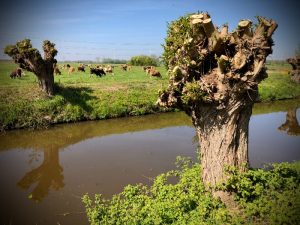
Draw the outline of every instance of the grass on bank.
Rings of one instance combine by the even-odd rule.
[[[164,111],[165,109],[156,106],[155,103],[158,97],[158,90],[168,85],[168,79],[165,68],[161,67],[158,68],[163,77],[161,78],[152,78],[144,72],[141,67],[135,67],[130,71],[123,71],[117,66],[114,71],[114,75],[109,74],[101,78],[89,75],[89,71],[83,72],[76,72],[70,75],[66,71],[62,71],[62,75],[55,76],[56,88],[56,95],[52,97],[45,96],[39,89],[36,77],[31,73],[27,72],[25,77],[14,79],[9,78],[9,73],[18,66],[10,61],[0,61],[0,129],[29,128],[44,127],[50,124],[110,118],[126,116],[135,116]],[[261,83],[259,87],[260,101],[269,101],[281,99],[300,97],[300,86],[291,82],[288,73],[288,64],[269,63],[269,77]],[[71,64],[76,68],[77,64]]]
[[[222,188],[233,193],[235,197],[236,208],[227,208],[220,200],[213,198],[210,192],[206,191],[201,180],[201,172],[199,163],[192,163],[186,159],[179,157],[177,162],[178,170],[171,171],[157,176],[150,187],[139,184],[126,186],[122,193],[115,195],[109,200],[105,199],[98,193],[93,199],[87,194],[82,197],[88,219],[91,225],[124,224],[146,225],[171,224],[185,225],[189,224],[206,225],[220,225],[249,224],[289,225],[300,224],[300,163],[286,163],[274,164],[266,169],[252,169],[245,173],[240,173],[233,168],[228,168],[229,180]],[[173,177],[177,177],[178,181],[172,183],[168,181]]]
[[[143,71],[141,67],[135,67],[130,71],[123,71],[118,67],[115,68],[114,75],[108,74],[101,78],[89,75],[89,71],[84,72],[76,72],[70,75],[66,71],[62,71],[62,76],[55,76],[56,87],[56,95],[52,97],[47,97],[39,90],[35,76],[27,71],[25,76],[19,79],[10,79],[8,73],[14,68],[14,64],[1,62],[0,75],[0,124],[3,129],[44,126],[50,123],[58,123],[111,118],[125,116],[131,116],[142,115],[162,111],[164,110],[154,104],[157,99],[158,94],[158,90],[167,84],[166,72],[164,68],[158,68],[164,78],[152,78]],[[5,63],[5,67],[1,66]]]

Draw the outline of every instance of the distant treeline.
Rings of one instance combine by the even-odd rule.
[[[138,66],[159,66],[160,64],[160,62],[159,57],[153,56],[140,55],[138,56],[134,56],[130,59],[128,63],[129,65]]]
[[[287,64],[286,60],[266,60],[266,64],[268,65],[275,64],[280,65]]]
[[[87,64],[99,63],[108,64],[127,64],[128,60],[120,59],[113,59],[109,58],[105,58],[100,61],[98,60],[77,60],[73,61],[71,60],[61,61],[58,62],[62,63],[76,63],[80,64],[78,63]]]
[[[122,59],[114,59],[108,58],[104,58],[100,61],[104,64],[127,64],[128,60]]]

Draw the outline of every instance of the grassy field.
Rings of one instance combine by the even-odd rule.
[[[89,74],[89,70],[85,72],[76,72],[69,75],[66,71],[62,71],[62,75],[55,76],[56,88],[56,95],[52,97],[45,96],[39,89],[36,78],[32,73],[26,72],[26,75],[21,78],[13,79],[9,77],[10,72],[18,66],[9,61],[0,61],[0,129],[6,129],[40,127],[44,127],[50,124],[72,122],[87,120],[103,119],[126,116],[134,116],[164,111],[166,110],[155,105],[158,95],[158,90],[168,85],[168,79],[165,68],[161,67],[157,68],[162,73],[162,78],[156,78],[150,77],[143,71],[141,67],[133,67],[131,71],[122,71],[117,65],[114,71],[114,75],[109,74],[101,78]],[[289,65],[276,63],[268,63],[269,71],[269,78],[262,82],[259,88],[260,96],[260,101],[267,101],[299,97],[300,95],[300,86],[291,82],[288,75]],[[76,68],[77,64],[71,63]]]

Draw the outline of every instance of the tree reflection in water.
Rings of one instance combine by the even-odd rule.
[[[277,128],[282,131],[286,131],[288,135],[298,135],[296,136],[300,135],[300,127],[298,122],[296,112],[297,114],[297,108],[293,108],[293,109],[288,110],[286,116],[286,122],[281,125],[281,126]]]
[[[59,164],[59,149],[55,148],[48,148],[44,150],[44,159],[42,164],[38,167],[26,173],[23,177],[17,184],[20,187],[24,189],[29,189],[32,185],[36,184],[32,192],[29,196],[29,198],[34,200],[38,202],[42,201],[43,198],[47,196],[50,188],[57,190],[64,187],[64,183],[63,168]]]

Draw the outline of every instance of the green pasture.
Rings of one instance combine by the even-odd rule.
[[[12,80],[9,76],[10,72],[17,68],[17,65],[10,61],[0,61],[0,129],[27,128],[45,127],[51,124],[111,118],[129,116],[134,116],[165,111],[165,109],[158,107],[155,103],[158,97],[158,91],[162,88],[167,87],[168,83],[167,70],[163,67],[156,68],[162,73],[162,78],[157,78],[151,77],[145,73],[141,67],[135,66],[129,71],[123,71],[117,64],[114,70],[114,74],[108,74],[101,78],[94,75],[90,75],[89,68],[86,68],[86,72],[77,72],[77,64],[73,63],[68,63],[75,67],[76,71],[72,74],[68,74],[67,70],[61,70],[62,75],[55,75],[55,83],[56,95],[52,97],[47,96],[39,90],[37,79],[34,74],[26,71],[26,75]],[[259,101],[271,101],[275,100],[295,98],[300,96],[300,86],[291,82],[288,73],[289,65],[285,63],[279,63],[267,62],[269,77],[260,84],[259,91],[260,96]]]

